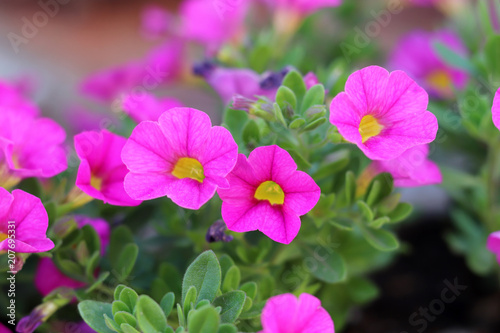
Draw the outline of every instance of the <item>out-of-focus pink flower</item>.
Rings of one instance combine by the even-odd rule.
[[[492,109],[492,117],[494,125],[500,130],[500,87],[496,92],[494,97]]]
[[[410,148],[431,142],[435,139],[438,128],[437,118],[430,112],[426,110],[428,103],[428,94],[402,71],[395,71],[391,73],[378,66],[371,66],[355,72],[348,79],[345,86],[345,91],[337,95],[332,101],[330,108],[330,122],[337,127],[341,135],[348,141],[355,143],[371,160],[393,160]]]
[[[308,72],[304,77],[304,81],[308,90],[315,85],[319,84],[320,83],[315,73],[313,72]]]
[[[140,204],[140,201],[131,199],[124,190],[124,178],[128,171],[121,159],[120,155],[126,139],[118,135],[112,133],[106,130],[98,132],[84,132],[76,135],[74,139],[76,152],[81,161],[77,175],[76,186],[91,197],[101,200],[112,205],[121,206],[135,206]]]
[[[500,264],[500,231],[497,231],[490,234],[487,240],[487,249],[497,256],[497,260]]]
[[[32,195],[21,190],[15,190],[11,193],[0,187],[0,251],[14,250],[17,253],[30,253],[45,252],[50,250],[54,247],[54,243],[45,235],[48,227],[48,215],[40,199]],[[12,235],[12,231],[9,234],[9,230],[14,230],[15,239],[9,238],[8,235]],[[8,223],[13,221],[15,223]]]
[[[295,238],[299,231],[301,223],[300,216],[309,212],[316,204],[319,199],[321,192],[320,188],[309,175],[301,171],[297,171],[297,166],[288,152],[275,145],[256,148],[247,159],[244,154],[239,155],[237,164],[227,178],[230,188],[217,190],[222,202],[222,217],[229,229],[238,232],[245,232],[259,230],[276,242],[288,244]]]
[[[165,98],[159,99],[153,95],[145,93],[140,95],[134,95],[132,94],[125,97],[123,105],[124,112],[128,114],[132,119],[138,123],[148,120],[153,121],[157,121],[159,117],[163,112],[175,107],[181,107],[184,105],[180,101],[174,98]]]
[[[0,333],[12,333],[12,331],[1,323],[0,324]]]
[[[66,119],[69,124],[69,132],[74,133],[81,133],[79,132],[98,130],[102,128],[108,128],[112,126],[119,126],[118,119],[109,113],[96,112],[88,109],[83,108],[76,105],[69,108],[65,113]]]
[[[238,147],[228,130],[219,126],[212,126],[209,116],[201,111],[189,108],[172,108],[161,115],[157,122],[145,121],[140,123],[134,130],[122,151],[122,159],[130,171],[125,178],[125,189],[131,197],[140,200],[147,200],[167,196],[179,206],[190,209],[198,209],[212,197],[218,187],[228,187],[228,183],[225,178],[235,165],[237,157]]]
[[[74,289],[85,287],[85,283],[69,278],[61,272],[50,258],[41,258],[36,271],[34,283],[39,292],[44,296],[48,295],[52,291],[60,287],[66,287]],[[104,219],[95,219],[84,216],[74,216],[79,228],[81,228],[85,225],[90,225],[95,229],[101,242],[101,255],[105,254],[107,245],[109,244],[110,232],[109,224]]]
[[[7,188],[14,186],[21,179],[31,177],[49,178],[59,174],[67,168],[66,152],[62,145],[66,136],[64,129],[51,119],[45,118],[36,118],[22,112],[10,111],[0,112],[0,186]]]
[[[467,83],[468,75],[465,71],[458,69],[452,67],[441,60],[434,48],[433,44],[438,42],[443,44],[461,56],[465,56],[467,52],[465,47],[457,34],[450,30],[442,30],[431,32],[417,30],[409,33],[403,36],[398,43],[390,56],[389,63],[390,70],[403,70],[414,79],[434,97],[445,98],[449,98],[453,97],[453,87],[459,89],[463,89]]]
[[[182,21],[180,31],[181,36],[189,40],[193,40],[205,46],[211,54],[216,51],[222,44],[240,39],[243,33],[244,29],[245,14],[247,13],[248,0],[232,1],[187,0],[184,0],[180,8],[180,13]]]
[[[420,145],[409,149],[394,160],[378,161],[373,161],[367,170],[368,173],[374,175],[385,172],[390,172],[394,179],[394,185],[397,187],[412,187],[439,184],[442,182],[442,176],[438,166],[427,158],[429,153],[429,145]]]
[[[40,111],[36,105],[25,98],[23,94],[24,92],[20,87],[16,87],[5,82],[0,81],[0,113],[11,112],[19,114],[23,114],[27,116],[35,117],[40,115]]]
[[[142,14],[142,21],[141,19],[142,30],[145,36],[149,38],[155,38],[163,36],[170,30],[173,17],[171,13],[162,7],[154,4],[150,4],[143,9]]]
[[[272,297],[268,300],[263,310],[261,318],[263,329],[260,333],[301,333],[305,332],[312,333],[334,333],[334,323],[327,311],[321,305],[320,300],[310,294],[304,293],[298,298],[292,294],[284,294]]]
[[[100,71],[89,76],[82,83],[80,88],[83,93],[97,100],[105,103],[109,103],[121,98],[126,95],[139,91],[151,91],[169,82],[180,74],[182,69],[182,44],[177,40],[171,40],[155,48],[143,59],[139,61],[133,61],[123,65]]]

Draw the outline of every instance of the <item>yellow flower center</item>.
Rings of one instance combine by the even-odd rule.
[[[0,232],[0,242],[1,242],[8,238],[8,235],[4,233]]]
[[[172,172],[172,175],[180,179],[189,178],[196,180],[201,183],[205,179],[203,166],[201,164],[198,160],[191,158],[185,157],[179,159],[176,164]]]
[[[436,89],[441,91],[445,91],[449,90],[452,84],[451,78],[447,72],[443,70],[438,70],[431,73],[431,74],[427,76],[427,81],[429,85]]]
[[[283,191],[281,187],[276,183],[272,181],[265,181],[259,185],[255,192],[254,197],[259,200],[268,200],[272,205],[279,204],[283,204],[285,196]]]
[[[96,189],[96,190],[100,191],[102,188],[103,179],[99,177],[92,175],[90,185]]]
[[[376,118],[370,115],[365,115],[361,120],[359,127],[359,132],[362,138],[362,143],[365,143],[367,140],[380,134],[380,133],[384,127],[384,126],[380,124]]]

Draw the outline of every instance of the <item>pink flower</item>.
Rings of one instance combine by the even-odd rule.
[[[64,171],[67,167],[66,153],[62,145],[66,135],[62,127],[52,120],[47,118],[36,118],[26,113],[19,111],[6,111],[0,113],[0,185],[6,188],[14,186],[22,178],[34,177],[47,178],[52,177]]]
[[[239,39],[242,35],[244,28],[244,24],[247,6],[247,0],[235,1],[186,0],[185,0],[184,0],[180,8],[180,15],[182,19],[181,30],[181,36],[187,39],[196,41],[202,44],[208,48],[209,52],[215,52],[222,44]]]
[[[396,158],[409,148],[431,142],[435,139],[438,128],[437,118],[427,110],[428,94],[402,71],[395,71],[391,73],[378,66],[371,66],[355,72],[348,79],[345,86],[345,92],[339,93],[332,101],[330,108],[330,122],[337,127],[340,133],[346,140],[356,144],[371,160],[391,160]]]
[[[434,49],[433,44],[437,42],[442,43],[464,57],[467,53],[466,49],[459,37],[456,33],[450,30],[443,30],[432,32],[417,30],[409,33],[403,36],[390,56],[389,67],[394,70],[402,70],[406,72],[413,78],[433,96],[441,98],[450,98],[454,96],[453,87],[460,89],[464,88],[467,82],[468,76],[466,72],[459,69],[454,68],[442,61]]]
[[[24,97],[21,88],[16,87],[5,82],[0,81],[0,113],[8,112],[21,113],[26,114],[24,115],[34,117],[40,115],[40,111],[36,105]]]
[[[162,7],[155,4],[151,4],[146,6],[142,12],[142,29],[144,34],[149,38],[154,38],[162,36],[166,34],[170,28],[173,19],[173,15]]]
[[[157,121],[160,115],[165,111],[175,107],[183,107],[182,102],[174,98],[165,98],[159,99],[151,94],[145,93],[138,96],[132,94],[125,97],[123,105],[124,111],[126,113],[137,123],[148,120],[153,121]]]
[[[487,249],[497,256],[497,260],[500,264],[500,231],[497,231],[490,234],[487,240]]]
[[[44,296],[48,295],[52,291],[60,287],[66,287],[74,289],[85,287],[85,283],[69,278],[61,272],[50,258],[41,258],[36,271],[34,283],[39,292]],[[107,245],[109,244],[110,232],[109,224],[105,220],[99,219],[94,219],[84,216],[74,216],[79,228],[81,228],[85,225],[91,225],[96,230],[101,242],[101,255],[105,254]]]
[[[302,293],[299,298],[292,294],[284,294],[272,297],[268,300],[263,310],[261,318],[263,330],[259,333],[334,333],[334,324],[328,312],[322,307],[319,299],[307,293]]]
[[[278,10],[282,10],[293,11],[299,13],[303,16],[309,15],[321,9],[332,7],[336,7],[342,4],[342,0],[313,0],[315,1],[307,0],[264,0],[269,6],[273,8]]]
[[[500,87],[496,92],[494,97],[492,109],[492,117],[494,125],[499,129],[500,129]]]
[[[0,187],[0,251],[14,250],[17,253],[30,253],[45,252],[50,250],[54,247],[54,243],[45,235],[48,227],[48,215],[40,199],[32,195],[21,190],[15,190],[11,193]],[[8,238],[8,235],[15,234],[15,239]],[[10,232],[12,229],[14,233]]]
[[[212,197],[218,187],[228,187],[228,183],[225,177],[233,168],[236,163],[238,148],[229,131],[219,126],[212,127],[210,119],[204,112],[189,108],[172,108],[161,115],[157,122],[147,121],[141,122],[133,131],[122,152],[122,159],[130,171],[125,178],[125,189],[132,198],[140,200],[146,200],[166,196],[181,207],[192,209],[198,209]]]
[[[420,145],[409,149],[394,160],[373,161],[371,165],[368,168],[368,173],[375,175],[380,173],[387,172],[391,173],[394,179],[394,185],[397,187],[411,187],[438,184],[442,183],[442,176],[438,166],[433,162],[427,159],[429,152],[429,145]]]
[[[129,94],[138,91],[151,91],[169,82],[173,79],[178,76],[182,68],[181,64],[182,46],[179,41],[169,41],[152,50],[143,60],[130,62],[113,68],[103,70],[93,74],[86,78],[81,84],[80,88],[83,93],[101,102],[108,103],[120,98],[125,94]]]
[[[130,198],[124,190],[124,178],[128,171],[121,159],[121,151],[125,144],[126,139],[118,135],[112,133],[106,130],[99,132],[84,132],[76,135],[74,139],[76,152],[81,161],[77,175],[76,186],[91,197],[101,200],[112,205],[121,206],[135,206],[140,204],[141,202]]]
[[[1,323],[0,324],[0,333],[12,333],[12,331]]]
[[[299,231],[301,223],[300,216],[309,212],[316,204],[319,199],[321,192],[320,188],[309,175],[301,171],[297,171],[297,166],[288,152],[278,146],[274,145],[256,148],[247,158],[242,154],[238,155],[238,160],[234,169],[227,177],[230,185],[228,189],[219,189],[218,193],[223,201],[222,208],[222,217],[230,230],[238,232],[245,232],[259,230],[276,242],[288,244],[295,238]]]
[[[320,84],[320,83],[315,73],[313,72],[308,72],[304,77],[304,81],[308,90],[315,85]]]

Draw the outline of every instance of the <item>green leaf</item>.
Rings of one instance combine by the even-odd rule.
[[[485,52],[486,61],[488,68],[489,73],[493,74],[493,78],[500,78],[500,35],[493,35],[488,38],[484,48]]]
[[[115,264],[114,268],[117,272],[119,276],[118,279],[121,281],[123,281],[129,276],[133,269],[138,256],[139,250],[138,246],[134,243],[130,243],[125,245],[120,254],[119,258]]]
[[[188,315],[188,314],[191,309],[193,303],[193,306],[196,305],[197,289],[193,286],[191,286],[188,290],[185,297],[183,305],[183,312],[186,319]]]
[[[222,286],[222,291],[223,293],[234,290],[238,289],[239,284],[240,286],[241,274],[239,268],[236,266],[232,266],[227,272],[224,279]]]
[[[302,114],[311,107],[319,105],[324,105],[325,94],[325,90],[323,85],[321,84],[316,84],[307,91],[304,98],[301,106],[300,113]]]
[[[134,243],[133,235],[128,227],[122,225],[114,229],[111,234],[109,250],[109,258],[111,263],[114,263],[118,261],[121,254],[125,246],[130,243]]]
[[[135,308],[138,297],[138,295],[133,289],[126,287],[121,292],[119,297],[120,301],[124,302],[129,308],[129,309],[133,310]]]
[[[84,300],[78,304],[78,308],[80,315],[85,322],[93,329],[99,333],[114,333],[106,325],[104,315],[111,317],[113,316],[111,308],[111,305],[112,304],[88,300]]]
[[[283,111],[276,102],[273,105],[274,115],[279,122],[286,128],[287,126],[286,122],[284,118]]]
[[[370,245],[374,246],[373,247],[382,251],[391,251],[396,250],[399,246],[399,242],[396,237],[393,233],[383,229],[375,229],[364,227],[361,228],[363,235]]]
[[[114,298],[115,300],[119,300],[119,298],[121,291],[128,287],[122,284],[120,284],[116,286],[114,293]]]
[[[173,292],[168,292],[170,293],[165,294],[160,303],[160,307],[162,308],[165,315],[167,317],[169,316],[173,308],[175,301],[175,296]]]
[[[260,130],[257,124],[254,120],[249,120],[243,130],[243,134],[242,135],[244,143],[247,144],[254,142],[254,143],[258,143],[260,140]]]
[[[203,299],[207,299],[213,301],[220,287],[221,281],[221,267],[213,251],[206,251],[199,256],[187,269],[183,280],[182,291],[182,302],[185,298],[188,290],[191,286],[194,286],[198,292],[197,302]]]
[[[292,129],[298,129],[303,126],[306,122],[305,119],[301,118],[296,118],[289,124],[289,128]]]
[[[215,299],[212,306],[220,306],[222,309],[220,316],[222,323],[231,323],[235,322],[238,317],[242,312],[246,297],[245,292],[237,290],[235,291],[231,291],[220,296]]]
[[[356,191],[356,178],[353,172],[349,170],[346,174],[345,188],[346,202],[349,207],[353,202],[355,197]]]
[[[237,328],[235,325],[231,324],[230,324],[224,323],[226,324],[221,324],[217,333],[237,333]]]
[[[163,332],[167,327],[167,323],[165,315],[161,307],[150,297],[146,295],[141,295],[138,299],[136,305],[136,315],[138,322],[138,326],[142,331],[151,332]]]
[[[105,271],[101,273],[100,274],[96,280],[84,291],[87,293],[89,293],[96,289],[98,287],[108,278],[110,274],[108,271]]]
[[[219,315],[214,307],[210,306],[206,306],[190,313],[188,320],[188,329],[189,333],[210,333],[217,332],[218,330],[220,319]]]
[[[317,246],[314,251],[308,247],[307,251],[312,255],[306,257],[308,267],[313,275],[320,280],[329,283],[335,283],[346,280],[347,275],[346,266],[344,260],[341,255],[332,249],[320,246]]]
[[[135,329],[135,328],[130,325],[126,323],[125,323],[120,326],[121,330],[125,333],[141,333]]]
[[[252,282],[248,282],[242,285],[241,284],[240,290],[245,292],[247,297],[252,298],[250,299],[255,299],[255,298],[257,294],[257,285],[255,282],[251,281]]]
[[[83,235],[83,239],[85,240],[87,247],[89,253],[91,254],[96,253],[94,252],[100,253],[101,249],[101,244],[100,239],[97,233],[93,227],[89,225],[84,225],[81,229]]]
[[[366,222],[370,222],[373,220],[374,216],[374,215],[371,209],[364,201],[358,199],[357,204],[362,214],[366,221]]]
[[[233,262],[232,258],[225,254],[223,254],[219,259],[220,264],[221,268],[221,273],[222,279],[224,279],[227,272],[231,267],[235,265],[234,260]]]
[[[179,324],[181,326],[185,326],[186,323],[184,315],[182,309],[181,305],[178,302],[176,306],[178,318]]]
[[[386,216],[382,217],[381,217],[369,223],[368,226],[372,228],[379,229],[384,225],[390,222],[391,222],[390,218]]]
[[[443,43],[439,42],[434,42],[433,47],[442,60],[452,67],[464,70],[471,74],[476,74],[477,72],[475,66],[469,60],[452,49]]]
[[[369,280],[365,278],[359,277],[354,277],[349,279],[348,286],[349,295],[353,301],[359,304],[364,304],[373,300],[378,297],[379,293],[379,289],[374,283]]]
[[[282,85],[287,87],[291,89],[299,102],[302,99],[306,93],[306,86],[304,82],[301,74],[295,70],[291,70],[291,71],[287,73],[287,74],[283,80]]]
[[[281,110],[285,110],[290,107],[292,111],[296,109],[297,105],[297,99],[294,92],[289,88],[285,86],[280,86],[276,94],[276,102],[279,106]]]
[[[301,130],[302,132],[311,131],[317,128],[327,122],[327,118],[323,117],[313,121],[306,126]]]
[[[135,317],[131,314],[127,312],[121,311],[120,311],[114,314],[114,321],[120,326],[123,324],[128,324],[132,326],[132,327],[136,327],[137,323],[137,321]]]
[[[244,128],[249,118],[248,112],[241,110],[237,110],[229,109],[225,111],[224,124],[228,129],[231,133],[233,137],[238,144],[242,143],[243,138],[242,137],[243,128]]]
[[[407,203],[399,203],[394,210],[387,215],[390,219],[392,223],[396,223],[401,221],[407,218],[411,213],[413,209],[412,205]]]
[[[115,301],[113,301],[112,306],[112,312],[113,316],[118,312],[122,311],[132,313],[133,309],[134,308],[129,308],[127,304],[119,300]]]
[[[121,330],[118,324],[112,319],[105,314],[103,314],[106,326],[111,330],[115,332],[121,333]]]
[[[365,201],[369,207],[373,207],[380,202],[389,195],[390,195],[393,189],[393,178],[391,174],[387,173],[381,173],[374,177],[368,187],[365,197]]]

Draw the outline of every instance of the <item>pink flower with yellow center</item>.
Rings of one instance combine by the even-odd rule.
[[[385,172],[389,172],[393,177],[395,187],[412,187],[439,184],[442,182],[442,176],[438,166],[433,162],[427,158],[429,153],[429,145],[421,145],[409,149],[394,160],[389,160],[373,161],[371,165],[365,171],[364,175],[371,178],[377,174]]]
[[[299,298],[292,294],[284,294],[272,297],[268,300],[263,310],[261,318],[263,329],[260,333],[334,333],[334,324],[332,319],[326,310],[322,307],[319,299],[307,293],[302,293]]]
[[[69,278],[61,272],[50,258],[41,258],[38,264],[37,270],[36,270],[34,283],[39,292],[44,296],[48,295],[52,291],[60,287],[66,287],[75,289],[84,287],[86,283]],[[110,235],[110,226],[104,219],[94,219],[83,216],[74,216],[79,228],[81,228],[86,225],[91,225],[96,231],[99,237],[101,244],[101,255],[105,255],[107,244],[108,246]]]
[[[54,243],[45,235],[48,227],[48,215],[40,199],[32,195],[21,190],[15,190],[11,193],[0,187],[0,252],[9,250],[13,250],[17,253],[30,253],[45,252],[50,250],[54,247]],[[15,235],[14,239],[9,238],[9,235]]]
[[[492,233],[488,236],[487,243],[487,249],[491,252],[496,255],[497,259],[497,260],[500,264],[500,231],[497,231]]]
[[[123,105],[124,112],[128,114],[132,119],[138,123],[146,120],[157,121],[160,115],[165,111],[175,107],[179,107],[183,106],[182,102],[174,98],[165,98],[159,99],[151,94],[146,93],[137,96],[133,94],[126,96]]]
[[[438,128],[437,118],[430,112],[426,110],[428,103],[428,94],[402,71],[395,71],[391,73],[378,66],[371,66],[355,72],[348,79],[345,86],[345,91],[338,94],[332,101],[330,107],[330,122],[337,127],[341,135],[348,141],[354,143],[372,160],[393,160],[410,148],[431,142],[435,139]]]
[[[74,140],[76,152],[81,161],[77,175],[76,186],[91,197],[116,206],[134,206],[138,205],[142,202],[129,197],[124,188],[124,178],[128,171],[121,159],[121,151],[126,142],[126,138],[120,136],[105,130],[98,132],[84,132],[75,136]]]
[[[417,30],[404,35],[400,40],[390,56],[389,65],[390,69],[395,70],[402,70],[412,77],[434,97],[443,98],[451,98],[454,94],[453,89],[463,89],[467,82],[468,76],[466,72],[459,69],[453,68],[442,60],[434,49],[433,43],[440,42],[460,55],[464,57],[467,53],[466,49],[458,35],[454,32],[450,30],[443,30],[432,32]]]
[[[260,147],[251,152],[248,159],[241,153],[238,157],[238,161],[234,169],[227,177],[230,186],[226,189],[219,189],[218,193],[223,201],[222,208],[222,217],[229,229],[238,232],[245,232],[259,230],[276,242],[288,244],[295,238],[299,231],[301,223],[300,216],[309,212],[318,202],[321,192],[319,187],[309,175],[304,172],[297,170],[297,166],[288,152],[277,145]]]
[[[219,126],[212,126],[209,116],[203,112],[192,108],[172,108],[161,115],[157,122],[149,121],[141,122],[134,130],[124,147],[122,153],[122,159],[130,171],[125,178],[125,189],[132,198],[139,200],[147,200],[167,196],[179,206],[190,209],[198,209],[212,197],[218,187],[227,188],[229,185],[225,177],[233,168],[237,159],[238,147],[228,130]]]
[[[10,188],[16,185],[21,179],[30,177],[49,178],[59,174],[67,168],[66,152],[62,145],[66,136],[64,129],[51,119],[45,118],[37,118],[28,113],[23,112],[24,109],[16,110],[2,110],[0,107],[0,186],[6,188]]]

